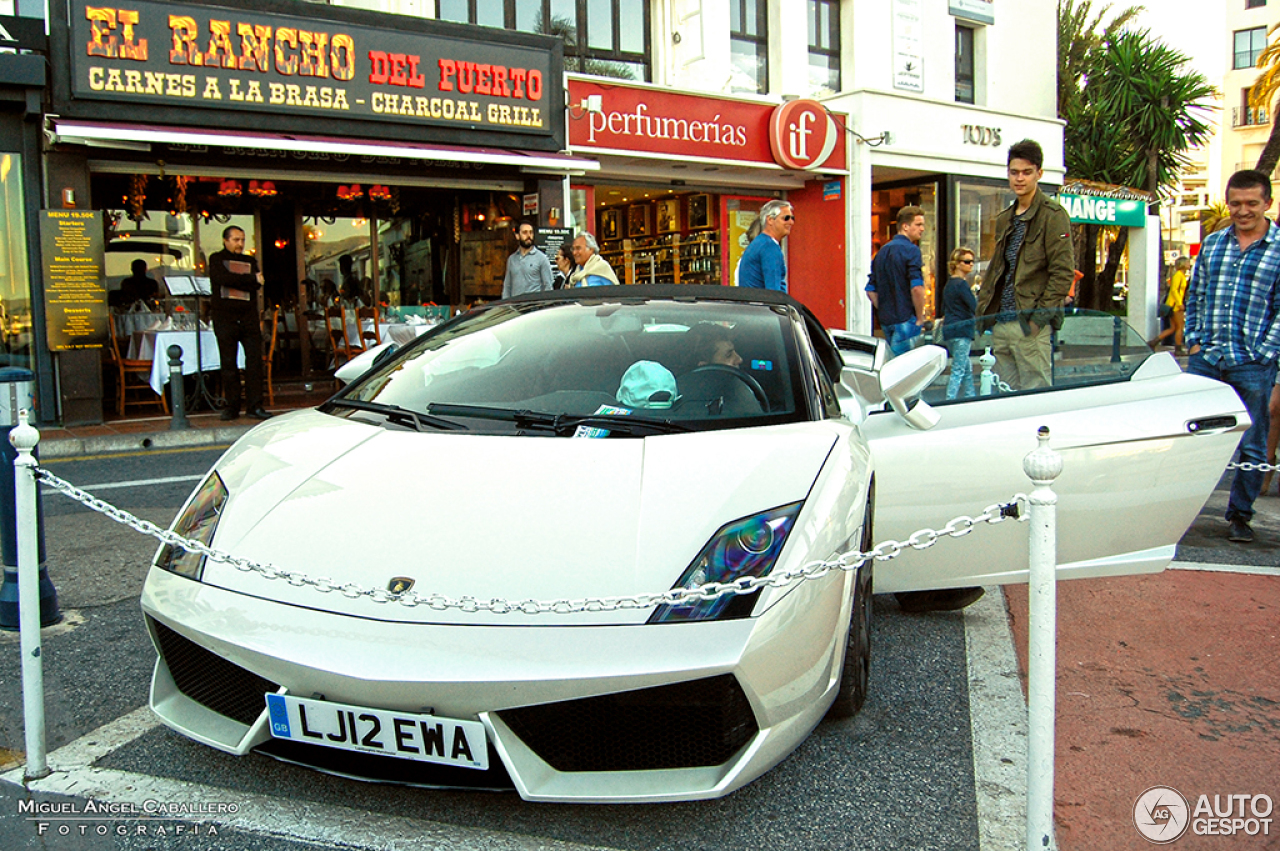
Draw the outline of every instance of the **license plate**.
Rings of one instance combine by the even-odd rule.
[[[270,733],[276,738],[345,750],[482,770],[488,769],[488,753],[486,733],[482,722],[442,718],[430,715],[389,711],[277,694],[265,694],[270,717]]]

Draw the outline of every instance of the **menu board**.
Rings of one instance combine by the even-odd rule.
[[[555,270],[554,258],[560,247],[564,242],[569,241],[572,233],[570,228],[538,227],[535,234],[535,246],[546,254],[551,263],[553,274]]]
[[[43,210],[40,225],[43,267],[46,332],[49,350],[56,351],[101,347],[108,337],[109,312],[104,274],[104,240],[102,214],[98,211],[64,210]]]

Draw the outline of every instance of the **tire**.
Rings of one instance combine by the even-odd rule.
[[[857,577],[838,693],[827,714],[828,719],[843,719],[855,716],[862,708],[868,695],[871,661],[871,625],[872,621],[873,561],[869,560],[859,568]],[[865,553],[874,547],[873,528],[874,482],[869,494],[860,549]]]

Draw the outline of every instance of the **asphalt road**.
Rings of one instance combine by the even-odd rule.
[[[519,849],[535,848],[686,849],[802,849],[875,848],[970,849],[979,848],[978,790],[970,715],[972,673],[967,670],[965,614],[904,615],[886,598],[875,601],[873,690],[863,712],[852,720],[823,723],[787,761],[744,789],[719,801],[659,805],[601,806],[527,804],[513,793],[476,793],[374,785],[332,777],[256,755],[234,758],[159,727],[145,707],[154,655],[136,601],[155,543],[58,495],[43,497],[48,562],[67,621],[42,633],[50,765],[82,765],[70,783],[34,796],[20,785],[20,769],[0,778],[0,848],[131,848],[289,849],[314,846]],[[217,453],[203,450],[48,463],[51,472],[154,523],[167,524]],[[17,635],[0,633],[0,745],[18,760],[24,743]],[[237,815],[182,820],[85,813],[85,799],[238,808]],[[42,813],[32,809],[34,799],[66,805],[60,822],[49,803]]]

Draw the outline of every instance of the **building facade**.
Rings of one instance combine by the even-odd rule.
[[[1253,107],[1249,105],[1249,90],[1258,77],[1258,59],[1267,42],[1268,29],[1280,22],[1280,4],[1263,0],[1226,0],[1226,37],[1228,41],[1226,56],[1220,87],[1224,100],[1219,134],[1220,142],[1221,183],[1216,189],[1224,189],[1226,177],[1238,170],[1255,167],[1273,127],[1273,118],[1270,107]],[[1273,175],[1273,195],[1279,189]]]
[[[1046,152],[1045,184],[1061,184],[1063,172],[1062,126],[1056,114],[1056,7],[1043,3],[996,4],[991,0],[890,0],[879,4],[848,0],[652,0],[611,4],[499,0],[507,27],[536,19],[537,14],[563,15],[581,42],[612,45],[611,61],[626,61],[634,82],[715,98],[753,99],[775,106],[794,98],[814,98],[837,116],[849,148],[847,169],[797,186],[785,168],[752,170],[753,180],[726,177],[724,164],[705,163],[697,177],[705,187],[728,186],[730,191],[805,198],[819,187],[839,182],[843,237],[823,226],[820,239],[804,243],[805,222],[798,217],[787,258],[797,275],[822,275],[819,312],[826,321],[864,332],[872,329],[871,308],[862,291],[875,248],[892,236],[895,211],[909,203],[924,207],[928,221],[924,243],[930,290],[945,274],[945,258],[957,244],[972,247],[982,256],[992,243],[990,220],[1010,199],[1004,175],[1007,145],[1026,137],[1038,140]],[[607,168],[577,185],[610,187],[593,195],[597,217],[611,198],[690,185],[688,175],[657,169],[646,157],[625,181]],[[471,23],[482,23],[482,4],[440,0],[439,10]],[[834,249],[840,256],[841,274],[833,276],[828,261],[821,270],[806,270],[804,257]],[[631,52],[623,51],[622,33],[631,33]],[[729,264],[719,271],[725,283],[732,282]],[[600,229],[601,222],[587,220],[586,227]]]
[[[1009,202],[1004,157],[1012,141],[1035,138],[1046,151],[1045,184],[1063,180],[1062,128],[1056,114],[1055,8],[1049,3],[996,4],[993,0],[610,0],[411,0],[135,2],[127,9],[74,0],[49,7],[48,79],[34,80],[13,61],[9,89],[7,152],[22,156],[28,277],[5,282],[6,327],[27,331],[5,339],[10,360],[37,368],[41,422],[92,422],[104,412],[98,346],[107,344],[106,296],[140,256],[153,276],[198,277],[228,224],[244,228],[268,278],[264,301],[282,305],[305,328],[304,307],[354,281],[365,300],[395,306],[433,302],[458,307],[497,296],[514,220],[528,216],[544,227],[593,232],[622,279],[730,284],[750,223],[765,200],[785,197],[797,210],[797,224],[786,246],[791,290],[831,325],[869,333],[874,321],[863,288],[875,248],[892,236],[896,210],[913,203],[926,209],[925,257],[930,291],[944,280],[946,255],[958,244],[989,254],[992,217]],[[104,289],[48,291],[38,235],[51,219],[71,212],[101,229]],[[689,145],[664,148],[650,133],[622,132],[603,144],[599,117],[637,115],[640,103],[664,112]],[[0,14],[39,15],[41,10],[0,3]]]

